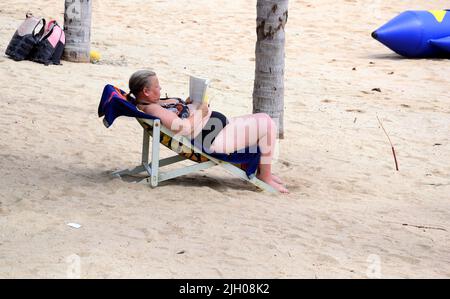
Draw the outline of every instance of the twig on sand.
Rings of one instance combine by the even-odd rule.
[[[447,231],[446,229],[438,227],[425,226],[419,225],[403,224],[401,225],[406,226],[408,226],[417,228],[422,229],[439,230],[443,231]]]
[[[393,153],[396,169],[398,172],[399,170],[398,162],[397,159],[395,149],[391,140],[380,119],[379,118],[377,114],[377,118],[380,125],[387,137],[391,146],[392,151]]]
[[[398,222],[388,221],[386,222],[400,225],[407,227],[412,227],[420,229],[424,229],[435,230],[443,231],[447,232],[447,229],[441,227],[435,226],[417,225],[410,224],[406,223]]]

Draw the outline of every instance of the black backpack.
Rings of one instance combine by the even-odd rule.
[[[8,46],[6,50],[6,55],[10,56],[13,60],[19,61],[27,59],[30,59],[45,30],[45,19],[41,18],[36,18],[30,13],[28,13],[25,20],[19,27],[15,33]]]
[[[43,35],[37,44],[35,52],[33,56],[33,61],[45,64],[45,65],[54,64],[59,65],[64,50],[65,44],[65,34],[62,28],[58,24],[55,20],[51,20],[46,27]]]

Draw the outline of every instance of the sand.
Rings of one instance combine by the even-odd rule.
[[[173,180],[155,189],[111,177],[110,172],[138,165],[140,157],[141,128],[134,119],[121,118],[109,130],[104,127],[96,112],[103,85],[111,83],[126,89],[129,76],[139,68],[151,68],[158,73],[164,94],[186,97],[189,72],[212,78],[212,107],[231,117],[251,113],[254,65],[256,1],[188,1],[121,1],[101,0],[93,3],[92,48],[102,54],[102,64],[75,64],[64,61],[62,66],[45,66],[28,61],[16,62],[0,55],[0,79],[2,84],[0,106],[0,278],[11,278],[430,278],[450,278],[450,108],[448,94],[450,63],[446,60],[404,60],[370,38],[370,33],[400,12],[410,9],[438,9],[446,7],[444,1],[370,1],[291,1],[286,36],[285,140],[280,141],[274,170],[287,182],[291,195],[275,197],[258,191],[252,186],[218,169],[212,169]],[[0,2],[0,53],[4,52],[11,37],[27,11],[63,22],[64,0],[28,1]],[[396,147],[400,170],[396,172],[389,142],[377,122],[379,116]],[[80,229],[69,227],[68,223],[82,224]],[[164,149],[163,157],[172,154]]]

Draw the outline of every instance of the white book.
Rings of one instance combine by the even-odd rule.
[[[189,96],[193,104],[198,104],[204,103],[208,104],[209,99],[207,93],[210,82],[210,80],[205,78],[196,77],[191,75],[190,77],[189,86]]]

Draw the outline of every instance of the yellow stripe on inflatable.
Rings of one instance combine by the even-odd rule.
[[[434,15],[434,16],[440,24],[442,22],[445,17],[445,16],[447,12],[448,11],[442,10],[430,10],[429,12]]]

